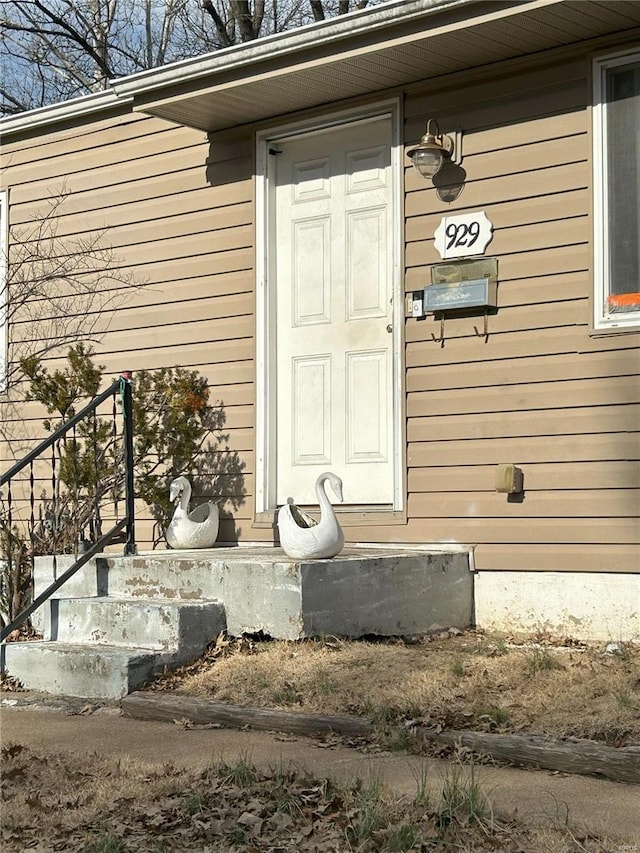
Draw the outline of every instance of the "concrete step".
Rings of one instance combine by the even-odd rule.
[[[349,546],[333,560],[298,561],[287,558],[282,549],[265,546],[211,549],[204,551],[156,551],[129,557],[98,555],[57,592],[54,598],[34,615],[33,624],[47,639],[42,642],[14,643],[1,647],[2,668],[32,690],[86,697],[119,698],[144,683],[154,672],[194,660],[224,628],[233,636],[261,631],[275,638],[292,640],[326,634],[350,636],[421,634],[440,626],[462,628],[471,624],[473,616],[473,577],[469,549],[464,546]],[[35,594],[39,595],[75,559],[70,555],[56,558],[37,557],[34,576]]]
[[[330,560],[298,561],[289,559],[280,548],[269,546],[224,547],[198,551],[159,550],[128,557],[104,554],[97,557],[74,577],[72,586],[64,585],[57,594],[61,598],[104,596],[131,599],[194,602],[215,600],[224,602],[227,631],[233,635],[262,632],[276,638],[292,640],[325,634],[340,634],[348,636],[421,634],[439,626],[467,627],[473,619],[473,582],[469,547],[447,544],[440,546],[347,546],[341,554]],[[54,571],[50,558],[36,558],[36,594],[40,593],[64,568],[64,562],[72,557],[60,557]],[[48,610],[34,614],[33,625],[48,637]]]
[[[3,644],[0,648],[0,667],[19,680],[24,688],[59,695],[80,696],[90,698],[121,698],[147,681],[154,673],[190,662],[202,654],[206,647],[226,626],[224,606],[218,601],[189,602],[166,600],[137,600],[102,597],[53,599],[46,605],[48,634],[44,641]]]
[[[119,647],[134,647],[165,652],[175,652],[179,662],[188,661],[199,655],[211,640],[226,628],[224,607],[220,601],[191,602],[166,600],[136,600],[107,597],[58,599],[50,602],[51,615],[49,639],[71,644],[86,643]]]
[[[24,688],[56,695],[65,695],[92,698],[121,698],[144,684],[152,675],[171,663],[171,656],[133,648],[79,644],[69,644],[47,641],[4,643],[0,648],[0,667],[20,680]]]

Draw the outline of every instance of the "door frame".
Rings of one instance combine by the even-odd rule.
[[[274,196],[270,189],[275,177],[275,158],[268,153],[271,145],[288,137],[297,137],[328,131],[332,128],[387,116],[391,118],[391,166],[393,183],[392,290],[393,307],[392,357],[393,505],[356,508],[361,518],[362,512],[403,512],[405,496],[404,435],[404,338],[403,251],[403,148],[401,134],[401,103],[398,97],[355,109],[336,112],[312,119],[301,120],[272,127],[256,134],[255,208],[256,218],[256,401],[255,435],[256,439],[255,484],[255,522],[272,523],[276,507],[275,490],[276,464],[275,386],[273,366],[275,362],[274,309],[275,288],[269,288],[269,281],[273,279],[275,254],[270,238],[275,214],[271,206]]]

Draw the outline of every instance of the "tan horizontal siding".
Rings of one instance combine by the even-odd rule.
[[[234,408],[224,407],[222,427],[209,435],[211,444],[220,459],[227,459],[230,453],[239,453],[241,460],[247,470],[253,470],[253,430],[249,428],[235,428],[231,425],[234,418]],[[52,475],[51,450],[49,449],[33,463],[34,490],[37,497],[51,485]],[[41,429],[39,433],[34,422],[33,439],[27,442],[13,441],[9,443],[9,453],[15,452],[18,458],[34,447],[46,434]],[[26,466],[12,481],[13,496],[28,490],[31,476],[30,466]],[[119,416],[117,422],[118,433],[120,436],[121,422]],[[56,460],[60,457],[61,448],[56,450]],[[18,492],[15,486],[19,486]]]
[[[37,128],[31,136],[21,135],[15,140],[3,141],[3,151],[11,155],[11,165],[31,164],[35,161],[44,160],[51,156],[58,156],[61,150],[85,150],[102,145],[116,145],[131,138],[136,138],[149,133],[156,133],[161,128],[168,130],[174,126],[138,113],[131,112],[128,106],[124,105],[119,109],[115,109],[104,115],[90,115],[82,117],[52,131],[47,127]],[[177,131],[182,129],[176,126]]]
[[[189,193],[173,196],[161,205],[156,198],[142,204],[109,209],[108,218],[102,208],[75,214],[70,203],[65,203],[61,209],[62,213],[57,226],[57,236],[72,251],[78,240],[89,230],[97,234],[108,228],[108,244],[114,251],[143,243],[175,238],[180,236],[228,230],[253,223],[252,205],[247,201],[215,207],[211,205],[211,192],[204,187]],[[24,226],[16,226],[15,231],[21,231],[27,237]],[[22,211],[25,218],[32,215],[26,207]]]
[[[202,341],[191,345],[175,346],[170,345],[137,351],[108,350],[109,338],[107,334],[103,341],[95,346],[96,360],[105,365],[105,377],[119,374],[123,370],[152,370],[157,368],[177,366],[197,370],[208,378],[207,372],[212,365],[224,365],[235,361],[253,360],[254,340],[244,339],[217,341]],[[64,368],[67,364],[63,358],[46,358],[42,361],[48,369]],[[18,395],[26,393],[26,384],[17,388]],[[179,366],[175,360],[179,355],[180,361]],[[8,415],[9,421],[13,417]]]
[[[517,230],[495,236],[496,245],[491,248],[499,257],[499,280],[504,283],[510,279],[522,278],[522,268],[526,265],[527,277],[541,276],[588,269],[590,263],[587,243],[581,243],[587,236],[583,222],[570,221],[558,223],[544,223],[539,226],[530,226],[525,233]],[[422,241],[407,245],[405,261],[408,267],[418,267],[441,262],[432,242]]]
[[[178,172],[203,166],[206,158],[207,147],[201,135],[196,139],[192,133],[190,144],[172,146],[164,132],[126,144],[82,151],[68,152],[58,158],[40,162],[37,180],[29,179],[28,166],[23,166],[23,175],[18,169],[17,182],[12,190],[17,205],[40,199],[46,199],[51,186],[63,179],[66,187],[73,193],[91,192],[92,188],[99,190],[113,184],[114,171],[119,183],[138,181],[142,170],[150,177],[163,175],[172,170]],[[69,164],[69,155],[73,158]]]
[[[155,262],[137,266],[132,255],[131,262],[125,266],[121,264],[118,269],[131,270],[139,282],[149,286],[153,284],[180,280],[193,277],[202,277],[208,273],[212,275],[249,270],[254,268],[254,251],[252,247],[226,250],[222,247],[221,252],[167,260],[163,262]]]
[[[456,200],[447,205],[446,212],[452,214],[481,208],[486,204],[493,204],[532,199],[536,199],[542,196],[552,196],[559,192],[559,186],[564,191],[573,191],[590,186],[591,174],[589,164],[581,162],[540,169],[532,173],[523,173],[515,179],[513,175],[503,174],[487,179],[491,184],[487,193],[487,181],[469,181],[464,190]],[[407,170],[406,181],[416,182],[412,192],[409,186],[405,201],[405,212],[407,216],[423,215],[434,209],[442,209],[438,202],[436,189],[417,182],[417,177]]]
[[[578,437],[584,434],[635,432],[640,421],[640,405],[629,404],[618,406],[563,408],[561,418],[555,409],[536,412],[534,418],[530,411],[502,412],[499,418],[485,412],[457,415],[427,416],[409,419],[407,426],[407,441],[412,442],[464,439],[494,439],[504,437],[547,436],[566,435],[570,429],[572,436]]]
[[[232,360],[226,363],[222,362],[211,365],[199,365],[201,374],[209,381],[209,404],[214,407],[223,407],[223,433],[242,430],[246,442],[246,429],[252,429],[254,424],[254,407],[250,389],[253,381],[253,361]],[[36,401],[23,401],[15,405],[4,404],[3,409],[3,421],[5,440],[2,444],[2,459],[11,462],[25,454],[50,434],[43,428],[44,411]],[[114,403],[110,398],[100,408],[100,416],[111,422]],[[106,368],[102,387],[106,387],[117,372]],[[120,423],[119,409],[116,405],[116,421]],[[56,424],[59,419],[55,414],[49,417]],[[251,397],[246,404],[235,401]],[[172,366],[165,364],[157,364],[153,367]],[[132,366],[124,359],[124,367]],[[118,356],[121,366],[123,361],[122,356]],[[135,397],[135,370],[133,392]],[[63,365],[52,365],[52,369]],[[136,365],[139,370],[143,367]]]
[[[588,271],[583,270],[572,272],[566,272],[559,275],[548,275],[519,279],[502,280],[500,284],[499,303],[502,308],[507,308],[525,305],[538,305],[542,299],[546,304],[581,299],[587,289],[587,283],[590,279]],[[561,305],[558,310],[563,310]]]
[[[494,229],[514,228],[567,218],[584,216],[589,203],[589,195],[585,186],[574,189],[569,189],[555,197],[534,197],[523,203],[521,199],[506,201],[502,203],[488,203],[482,206]],[[425,212],[416,214],[408,218],[406,224],[406,238],[409,243],[430,237],[438,226],[442,214]],[[491,255],[494,244],[490,243],[487,253]]]
[[[558,501],[568,499],[574,489],[620,489],[625,490],[638,488],[640,484],[640,462],[634,461],[582,461],[526,464],[525,501],[528,492],[552,490],[565,492],[564,496],[558,495]],[[469,466],[462,465],[410,468],[408,474],[409,493],[423,492],[446,493],[470,491],[478,492],[494,490],[496,464],[481,464]],[[501,462],[520,462],[512,459],[502,459]]]
[[[562,181],[563,189],[579,189],[579,177],[582,173],[581,168],[589,162],[589,138],[584,124],[579,131],[558,140],[541,140],[537,141],[523,140],[511,147],[504,147],[498,150],[487,151],[469,156],[466,151],[467,134],[463,136],[463,167],[467,177],[464,191],[454,203],[469,206],[464,198],[469,190],[481,191],[483,181],[510,178],[512,197],[517,199],[521,186],[527,195],[531,180],[539,175],[544,178],[557,173],[558,169],[566,170],[573,165],[572,174]],[[413,167],[407,167],[405,172],[406,190],[410,193],[423,191],[424,180]],[[438,194],[432,190],[433,196]]]
[[[585,459],[592,461],[605,460],[640,460],[640,439],[637,435],[622,433],[589,435],[582,435],[578,441],[573,435],[557,436],[528,437],[525,442],[520,438],[500,438],[489,441],[484,439],[453,440],[412,443],[408,453],[409,467],[487,464],[496,464],[509,460],[523,464],[543,462],[547,463],[578,462]]]
[[[253,359],[254,339],[242,339],[213,341],[209,340],[183,343],[168,341],[162,346],[157,346],[146,349],[140,349],[134,345],[128,350],[116,348],[110,349],[112,342],[108,334],[96,349],[99,359],[114,365],[113,370],[118,370],[122,364],[134,371],[144,369],[149,370],[165,367],[178,366],[191,369],[197,369],[205,375],[209,365],[221,363],[225,364],[236,359],[242,360]]]
[[[148,239],[135,248],[135,266],[146,270],[147,265],[152,265],[182,261],[189,261],[197,257],[216,257],[221,254],[230,254],[237,250],[253,247],[253,230],[251,225],[243,225],[206,232],[205,228],[199,233],[178,235],[163,239],[151,239],[151,233],[148,234]]]
[[[587,60],[583,57],[559,61],[551,53],[540,57],[536,67],[510,74],[503,64],[496,66],[492,76],[487,75],[479,80],[472,74],[466,76],[461,84],[459,75],[449,81],[445,78],[440,80],[436,91],[433,86],[423,91],[413,91],[405,106],[406,119],[420,121],[429,110],[459,112],[460,117],[469,115],[472,122],[471,110],[476,109],[481,116],[483,111],[503,107],[511,108],[516,104],[521,104],[528,124],[532,116],[540,115],[545,118],[553,114],[549,104],[557,104],[553,96],[563,89],[570,93],[572,107],[585,102],[583,83],[587,70]],[[515,123],[517,118],[510,112],[498,125],[509,131],[510,116]],[[558,109],[559,118],[563,118],[564,103]],[[540,109],[535,108],[540,101]]]
[[[206,164],[206,148],[199,146],[188,158],[185,153],[178,156],[168,156],[160,162],[146,158],[124,166],[116,166],[120,198],[124,201],[129,201],[140,195],[144,198],[154,197],[161,186],[165,186],[169,194],[193,189],[208,184],[212,187],[228,186],[234,182],[250,178],[249,160],[242,159],[223,164],[225,172],[216,179],[211,179],[212,166]],[[63,174],[58,178],[53,177],[33,184],[19,186],[12,190],[12,201],[17,205],[42,206],[52,193],[67,191],[72,194],[84,208],[93,209],[92,201],[102,206],[119,203],[114,194],[114,166],[70,175]]]
[[[483,543],[476,548],[475,557],[477,564],[488,570],[517,570],[523,567],[535,571],[567,571],[616,573],[638,571],[639,554],[638,545],[602,543],[597,548],[590,544],[573,544],[557,543],[552,547],[545,544],[520,544],[515,555],[514,549],[499,544]]]
[[[253,294],[234,294],[228,296],[183,300],[168,304],[136,305],[126,304],[126,308],[115,313],[109,324],[110,334],[130,330],[137,330],[144,326],[146,331],[156,328],[171,327],[175,324],[204,323],[224,320],[229,322],[229,333],[233,332],[235,327],[231,323],[237,318],[250,315],[253,305]],[[32,340],[34,333],[33,324],[28,321],[13,324],[13,340]],[[201,329],[193,330],[194,339],[201,335]]]
[[[465,543],[502,544],[512,549],[521,544],[545,544],[552,546],[559,544],[579,544],[608,545],[612,543],[635,545],[640,544],[640,526],[637,519],[603,517],[596,523],[590,518],[575,519],[569,518],[522,518],[513,516],[509,518],[464,518],[456,515],[448,518],[427,518],[411,523],[406,527],[408,541],[448,542],[453,541]],[[520,556],[516,551],[511,559],[517,568],[526,568],[520,565]]]
[[[531,335],[548,328],[565,327],[569,318],[572,326],[583,326],[582,332],[586,337],[590,315],[589,300],[585,299],[539,305],[533,310],[528,306],[516,306],[500,310],[496,313],[487,315],[487,336],[490,338],[506,332],[519,332]],[[466,314],[446,316],[443,331],[445,348],[452,338],[475,336],[477,349],[481,350],[485,338],[484,314],[477,313],[472,315]],[[406,327],[406,340],[409,344],[419,341],[433,341],[435,337],[440,344],[442,326],[439,318],[429,314],[424,320],[414,323],[408,323]]]
[[[582,490],[578,488],[572,490],[570,500],[566,494],[559,496],[553,492],[529,493],[521,503],[507,501],[504,494],[490,493],[460,492],[452,494],[417,493],[409,498],[409,513],[412,518],[439,518],[462,517],[481,519],[503,518],[507,519],[518,518],[522,520],[529,518],[567,518],[602,519],[608,517],[628,517],[640,522],[640,489],[630,490]]]
[[[238,524],[235,515],[230,518],[221,517],[219,526],[218,543],[227,543],[236,544],[238,540]],[[240,544],[248,542],[264,542],[268,544],[272,544],[272,534],[270,530],[250,529],[250,535],[247,535],[248,525],[243,518],[239,526]],[[136,537],[140,551],[151,549],[153,521],[142,518],[136,525]],[[167,546],[161,541],[158,546],[161,551]]]
[[[463,363],[411,368],[407,370],[406,389],[410,392],[463,388],[530,383],[548,383],[554,381],[603,377],[637,376],[638,367],[635,352],[621,351],[581,355],[569,354],[555,356],[523,357],[518,361],[516,373],[511,365],[496,361],[484,362],[471,366]]]
[[[437,116],[441,129],[463,128],[464,189],[452,202],[442,203],[435,188],[408,166],[405,173],[406,201],[405,291],[419,290],[430,283],[430,265],[441,261],[432,239],[442,216],[483,209],[495,228],[486,253],[498,258],[498,307],[485,319],[482,311],[437,317],[405,321],[406,355],[408,495],[406,537],[409,541],[455,540],[476,545],[476,565],[481,568],[640,571],[640,553],[637,548],[640,477],[638,429],[640,394],[637,348],[640,336],[590,337],[592,272],[590,198],[591,179],[589,61],[586,57],[484,82],[412,95],[405,104],[405,141],[408,146],[421,136],[425,114]],[[495,465],[513,461],[524,471],[525,493],[521,503],[494,492]]]
[[[253,450],[253,407],[232,406],[224,404],[222,408],[222,422],[220,430],[214,434],[215,439],[220,441],[220,448],[245,453]],[[6,427],[9,438],[2,445],[2,470],[8,469],[16,460],[20,459],[47,437],[48,433],[43,429],[41,417],[33,417],[16,423],[6,422]],[[36,479],[50,479],[51,467],[51,449],[34,462],[33,474]],[[28,482],[30,474],[28,466],[16,476],[22,482]],[[218,409],[219,400],[213,388],[209,403]],[[118,416],[117,423],[120,429],[120,420]]]
[[[604,335],[600,337],[590,337],[584,326],[536,328],[534,334],[523,335],[519,329],[496,334],[492,325],[493,315],[488,318],[489,336],[485,339],[483,332],[483,321],[476,316],[467,320],[466,324],[458,323],[466,333],[453,338],[450,334],[452,324],[448,318],[445,324],[445,339],[444,346],[437,340],[432,339],[431,335],[439,337],[440,331],[439,323],[430,317],[425,321],[408,320],[407,325],[422,326],[422,330],[417,329],[410,334],[414,340],[405,347],[407,368],[421,367],[427,365],[472,364],[499,359],[507,363],[511,359],[538,356],[573,355],[577,360],[588,353],[615,352],[623,353],[622,357],[635,361],[640,343],[640,333],[619,335]],[[482,339],[482,347],[478,347],[478,336]],[[566,305],[560,307],[560,312],[568,310]]]
[[[198,323],[182,323],[170,328],[170,344],[175,346],[203,341],[226,341],[232,338],[253,338],[253,318],[245,316],[204,319]],[[161,346],[167,339],[167,329],[163,326],[141,326],[137,327],[131,326],[123,331],[115,330],[107,335],[106,339],[113,351],[128,352]],[[26,332],[33,334],[33,329],[24,326]]]
[[[91,188],[81,192],[73,192],[73,214],[99,210],[104,214],[103,227],[109,225],[110,208],[117,208],[123,205],[133,205],[153,199],[162,199],[160,210],[165,215],[172,196],[184,193],[192,193],[205,187],[212,207],[233,204],[250,199],[252,182],[247,172],[249,167],[242,161],[241,170],[242,174],[233,182],[230,175],[229,182],[208,186],[204,165],[199,163],[181,170],[172,170],[167,173],[145,177],[144,173],[129,182],[113,183],[107,184],[103,187]],[[33,198],[21,197],[20,188],[11,191],[11,222],[20,224],[20,204],[29,210],[24,216],[30,217],[47,209],[46,199],[53,193],[61,192],[65,185],[63,180],[50,182],[42,189],[46,196]],[[19,206],[14,215],[14,204]]]
[[[96,231],[106,228],[118,229],[122,226],[149,222],[166,218],[177,219],[184,215],[197,216],[200,212],[214,216],[217,209],[238,204],[247,204],[251,199],[250,184],[246,184],[244,193],[235,197],[228,194],[215,193],[213,188],[202,179],[189,189],[177,181],[172,183],[171,187],[165,184],[166,192],[160,196],[151,194],[133,204],[112,205],[107,209],[93,193],[70,196],[59,209],[59,236],[64,237],[83,233],[87,230]],[[19,205],[11,204],[11,225],[22,235],[29,236],[27,228],[36,214],[46,212],[49,204],[38,202],[32,202]],[[60,186],[52,186],[52,192],[60,192]],[[157,190],[162,193],[163,185],[158,184]]]
[[[252,270],[242,270],[234,272],[182,279],[175,282],[158,282],[141,284],[135,287],[123,285],[109,289],[105,288],[94,292],[99,293],[109,293],[122,300],[124,317],[119,317],[114,311],[104,318],[110,329],[127,326],[126,314],[132,311],[146,311],[145,322],[155,319],[155,311],[159,306],[191,304],[196,312],[200,302],[220,300],[221,316],[230,316],[247,311],[247,300],[252,296],[255,284]],[[34,299],[29,303],[37,311],[39,306],[52,305],[52,316],[56,309],[56,303],[68,297],[59,300],[55,297],[45,303]],[[32,321],[23,319],[18,315],[15,321],[16,329]],[[21,337],[28,337],[28,332],[17,332]],[[53,354],[52,361],[56,361],[57,355]],[[253,300],[249,309],[253,311]]]
[[[544,384],[514,385],[477,390],[472,393],[467,389],[456,389],[440,391],[412,393],[408,395],[407,412],[409,417],[480,412],[497,412],[545,409],[558,409],[559,405],[572,408],[585,405],[604,406],[638,402],[640,398],[640,384],[635,377],[623,377],[613,382],[608,379],[593,379],[557,381],[551,389]]]
[[[144,220],[137,223],[116,228],[110,223],[109,238],[110,244],[115,250],[125,247],[149,244],[151,249],[159,248],[158,243],[171,240],[199,237],[202,241],[204,234],[210,240],[215,235],[229,242],[229,249],[238,241],[237,234],[242,233],[239,227],[252,228],[253,216],[251,206],[247,201],[242,203],[213,208],[208,204],[206,209],[181,216],[173,214],[158,219],[158,205],[155,206],[156,218]],[[250,240],[249,245],[254,241]]]

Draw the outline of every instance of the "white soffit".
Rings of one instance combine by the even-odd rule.
[[[480,0],[422,0],[406,3],[389,3],[355,15],[285,33],[115,81],[112,86],[119,96],[133,97],[134,109],[201,130],[216,131],[352,97],[360,96],[471,68],[640,27],[640,0],[512,0],[508,2],[484,2]]]

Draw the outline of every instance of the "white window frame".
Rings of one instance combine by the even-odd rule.
[[[607,124],[606,73],[611,69],[640,61],[640,47],[636,46],[625,51],[605,56],[597,57],[593,61],[593,164],[594,170],[593,181],[594,241],[594,330],[636,328],[640,326],[640,311],[610,314],[607,309],[607,300],[610,292],[609,271],[610,250],[608,225],[609,219],[607,181],[607,171],[608,153],[606,128]]]
[[[8,342],[8,298],[7,294],[8,280],[8,237],[9,233],[8,222],[9,213],[8,190],[0,190],[0,392],[6,390],[7,374]]]

